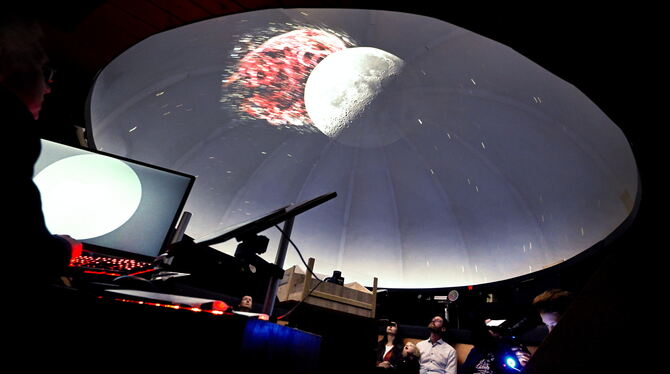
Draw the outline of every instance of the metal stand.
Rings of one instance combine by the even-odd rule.
[[[251,235],[255,235],[281,222],[285,222],[282,236],[276,258],[275,264],[278,269],[277,274],[283,273],[283,267],[295,216],[324,203],[338,196],[334,191],[303,202],[299,204],[295,205],[286,206],[268,214],[256,220],[235,228],[215,237],[198,242],[197,245],[207,246],[217,244],[233,238],[245,238]],[[272,276],[267,289],[263,309],[263,313],[270,315],[274,308],[274,304],[280,279],[278,275]],[[267,262],[263,260],[263,264],[267,264]]]
[[[276,253],[275,265],[282,269],[284,264],[294,220],[295,216],[286,219],[283,228],[283,233],[279,245],[277,255]],[[263,313],[271,316],[274,308],[275,301],[280,279],[272,277],[269,282],[267,289],[262,312]]]

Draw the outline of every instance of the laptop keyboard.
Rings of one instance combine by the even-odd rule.
[[[141,272],[147,270],[153,269],[153,264],[148,262],[125,258],[95,255],[82,255],[70,260],[70,267],[77,268],[84,271],[105,273],[111,275],[126,275]]]

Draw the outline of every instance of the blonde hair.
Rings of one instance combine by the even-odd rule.
[[[405,345],[405,346],[410,345],[414,347],[413,355],[418,359],[420,359],[421,355],[421,353],[418,347],[412,342],[407,342]],[[407,355],[406,351],[403,349],[402,353],[403,357],[406,357]]]

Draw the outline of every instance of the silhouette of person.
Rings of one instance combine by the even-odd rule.
[[[11,277],[22,280],[13,288],[19,293],[31,291],[59,280],[72,256],[81,252],[81,244],[67,235],[52,235],[45,224],[39,190],[33,182],[34,165],[41,151],[37,122],[45,96],[50,92],[49,82],[53,77],[53,70],[49,68],[46,54],[41,44],[42,33],[38,23],[12,14],[5,14],[0,17],[0,113],[5,140],[12,147],[1,147],[5,177],[9,182],[4,195],[9,204],[10,224],[10,237],[6,240],[7,256],[5,264]],[[29,269],[25,263],[25,257],[31,258]]]

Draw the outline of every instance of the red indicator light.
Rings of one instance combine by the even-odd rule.
[[[132,276],[141,274],[151,272],[157,270],[155,269],[149,269],[145,270],[129,274],[129,275],[133,275]]]
[[[224,311],[229,309],[229,307],[226,303],[222,301],[217,300],[212,303],[212,310]]]
[[[92,274],[107,275],[116,277],[121,276],[121,274],[115,273],[106,272],[102,271],[84,271],[84,273]]]
[[[72,242],[70,243],[71,249],[71,253],[70,260],[71,264],[74,260],[82,255],[83,248],[83,244],[79,242],[74,243]]]
[[[187,310],[193,312],[201,312],[208,313],[214,315],[233,315],[233,313],[225,312],[229,307],[228,305],[221,301],[219,302],[221,306],[225,306],[226,309],[222,310],[218,310],[204,309],[196,307],[185,307],[180,305],[170,304],[166,304],[150,302],[140,301],[142,300],[122,299],[116,298],[115,301],[143,305],[172,309],[177,310]],[[269,319],[269,315],[267,318]]]

